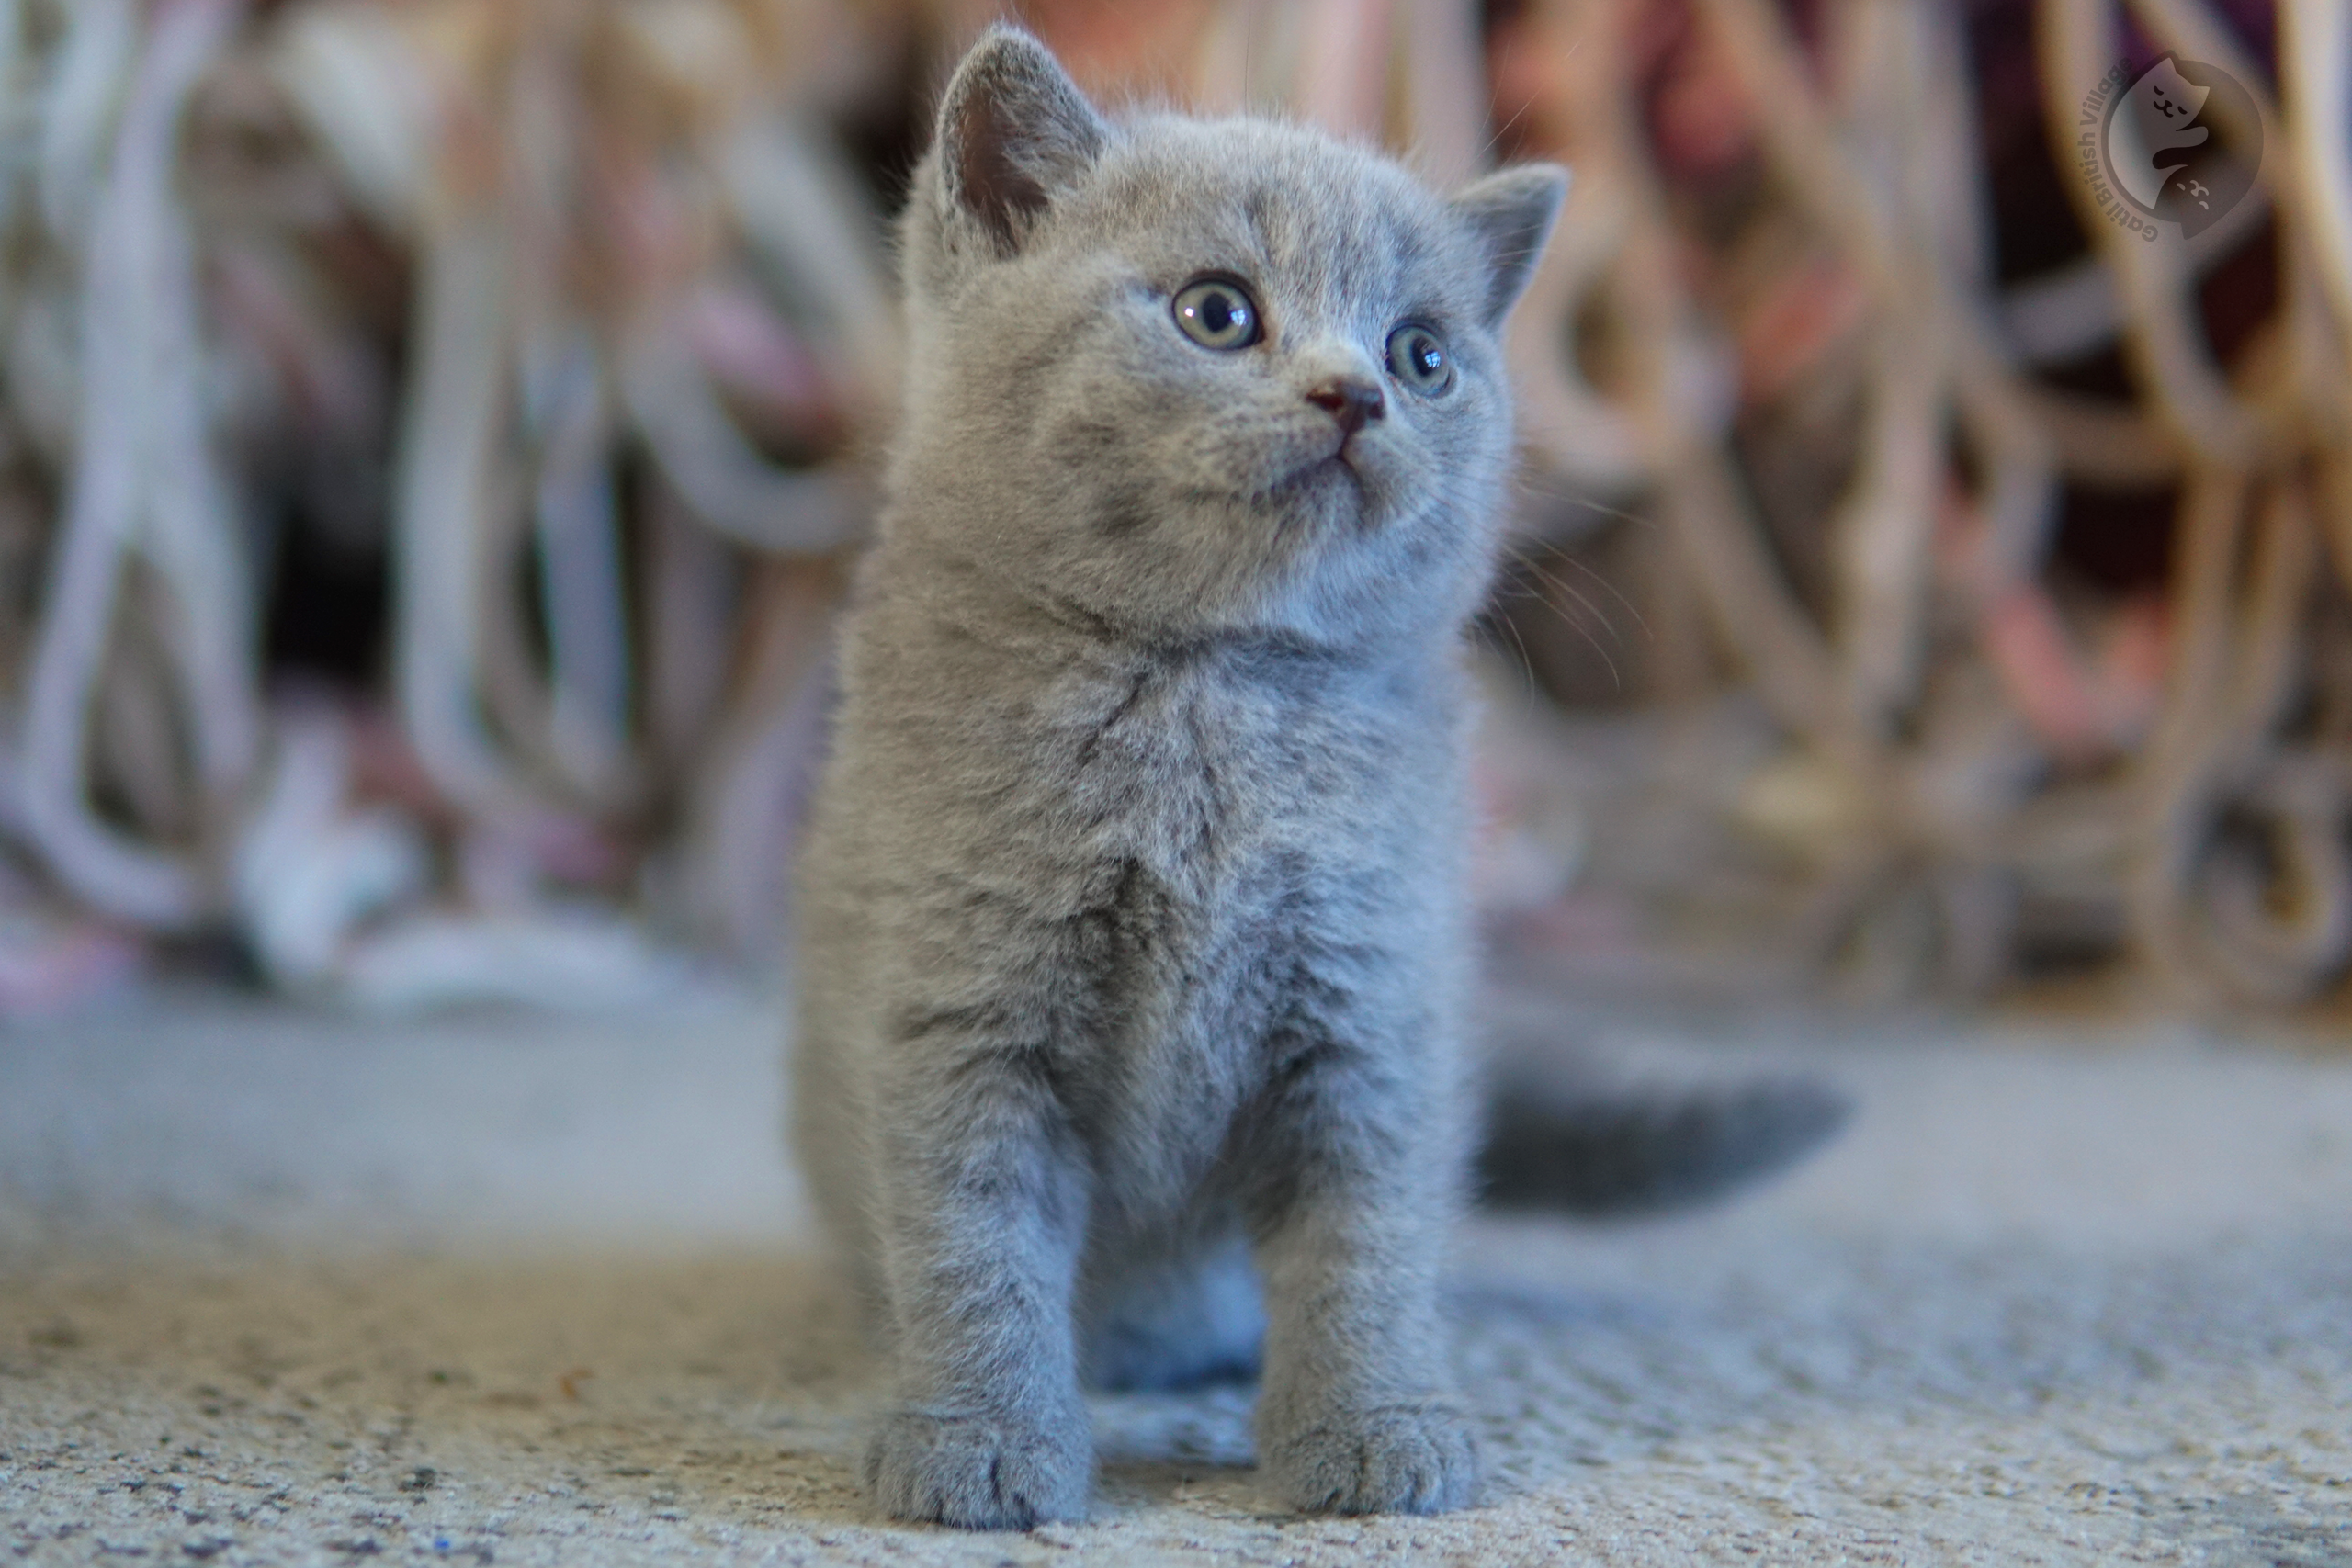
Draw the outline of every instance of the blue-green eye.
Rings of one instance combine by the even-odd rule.
[[[1227,277],[1213,276],[1197,278],[1178,291],[1172,300],[1172,312],[1179,328],[1194,342],[1211,350],[1230,351],[1250,347],[1261,337],[1256,303],[1241,285]]]
[[[1394,329],[1387,342],[1387,365],[1398,381],[1408,389],[1425,396],[1436,396],[1449,389],[1453,379],[1452,362],[1442,339],[1432,329],[1419,323],[1408,322]]]

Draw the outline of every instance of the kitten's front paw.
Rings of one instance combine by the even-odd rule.
[[[939,1416],[916,1410],[899,1410],[887,1416],[867,1450],[865,1483],[877,1506],[893,1517],[977,1529],[1026,1529],[1044,1522],[1081,1519],[1085,1514],[1092,1471],[1091,1438],[1082,1408],[1051,1427],[978,1416]]]
[[[1265,1461],[1286,1500],[1303,1511],[1355,1514],[1389,1512],[1436,1513],[1469,1506],[1477,1487],[1477,1459],[1475,1440],[1465,1416],[1450,1405],[1431,1403],[1383,1406],[1335,1415],[1266,1445]]]

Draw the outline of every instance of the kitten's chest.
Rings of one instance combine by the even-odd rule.
[[[1070,847],[1091,862],[1125,867],[1152,883],[1183,917],[1172,936],[1212,941],[1234,921],[1250,919],[1267,902],[1296,897],[1316,872],[1316,845],[1346,813],[1334,700],[1333,693],[1243,680],[1217,669],[1136,670],[1116,682],[1097,681],[1068,703],[1055,747],[1068,761],[1048,775],[1048,785],[1063,795],[1058,812],[1076,829]]]
[[[1364,700],[1342,672],[1279,670],[1241,676],[1213,667],[1138,671],[1069,704],[1057,747],[1066,762],[1045,775],[1060,796],[1045,815],[1066,825],[1060,849],[1098,911],[1075,958],[1098,972],[1105,1043],[1127,1055],[1247,1049],[1265,1036],[1337,923],[1396,886],[1400,797],[1412,793],[1420,753],[1393,743],[1396,715]]]
[[[1352,1010],[1411,966],[1380,960],[1391,910],[1420,905],[1422,846],[1443,832],[1446,752],[1407,697],[1350,672],[1274,671],[1272,678],[1237,681],[1213,670],[1139,672],[1113,686],[1069,690],[1053,725],[1064,766],[1046,772],[1065,866],[1087,890],[1082,919],[1064,921],[1077,1027],[1065,1034],[1082,1064],[1069,1075],[1081,1123],[1119,1158],[1124,1204],[1149,1213],[1195,1186],[1285,1052],[1348,1029]]]

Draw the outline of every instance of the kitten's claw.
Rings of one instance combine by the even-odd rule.
[[[1395,1512],[1430,1514],[1468,1506],[1478,1485],[1476,1448],[1468,1422],[1459,1411],[1440,1403],[1384,1406],[1337,1415],[1267,1445],[1267,1463],[1284,1497],[1301,1511],[1353,1514]]]
[[[868,1448],[865,1471],[865,1485],[878,1506],[894,1518],[978,1529],[1027,1529],[1040,1523],[1082,1519],[1086,1513],[1092,1467],[1091,1437],[1082,1409],[1052,1425],[899,1410],[886,1417]]]

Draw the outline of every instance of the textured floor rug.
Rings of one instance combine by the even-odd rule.
[[[971,1536],[877,1524],[854,1489],[858,1427],[876,1393],[850,1306],[816,1257],[771,1145],[773,1010],[747,1006],[587,1029],[487,1020],[411,1030],[203,1006],[10,1036],[0,1057],[0,1554],[33,1562],[819,1563],[1862,1562],[2352,1564],[2352,1065],[2154,1028],[2086,1035],[1913,1024],[1907,1036],[1798,1046],[1752,1021],[1698,1041],[1704,1050],[1806,1055],[1857,1094],[1864,1110],[1843,1142],[1792,1179],[1724,1211],[1639,1227],[1485,1221],[1464,1231],[1453,1289],[1462,1379],[1479,1414],[1489,1482],[1480,1508],[1435,1520],[1304,1520],[1274,1507],[1250,1471],[1246,1389],[1096,1403],[1103,1466],[1094,1518],[1023,1536]]]

